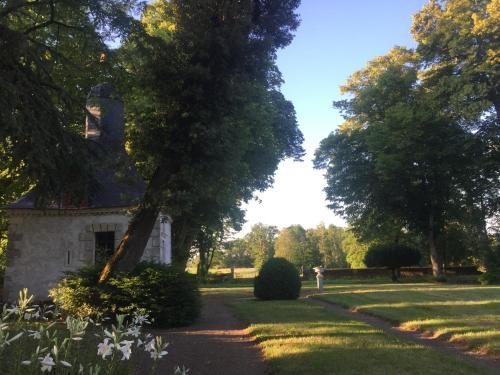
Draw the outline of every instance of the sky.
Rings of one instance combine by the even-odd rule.
[[[281,163],[276,173],[273,187],[257,195],[257,199],[242,206],[246,211],[246,223],[236,237],[242,236],[250,231],[251,226],[259,222],[276,226],[280,229],[297,223],[306,228],[316,227],[320,223],[346,226],[345,221],[328,209],[324,191],[325,181],[322,171],[314,170],[312,160],[321,140],[343,122],[339,112],[332,107],[332,101],[341,99],[339,88],[351,74],[365,66],[368,61],[387,52],[395,45],[415,47],[410,31],[413,16],[427,1],[419,0],[303,0],[298,12],[302,21],[291,44],[279,53],[277,63],[285,82],[281,89],[286,98],[294,103],[299,125],[305,139],[303,146],[306,152],[302,162],[285,161]]]

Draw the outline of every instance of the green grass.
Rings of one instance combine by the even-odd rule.
[[[224,294],[238,316],[249,324],[249,332],[256,337],[263,350],[265,362],[269,365],[273,374],[334,374],[338,375],[357,374],[443,374],[447,373],[458,374],[488,374],[483,371],[450,357],[441,355],[428,348],[416,344],[404,342],[366,324],[341,317],[326,309],[303,300],[291,301],[257,301],[251,297],[251,288],[205,288],[204,293]]]
[[[440,337],[465,343],[468,347],[482,353],[500,355],[500,286],[455,285],[426,283],[410,284],[346,284],[340,283],[327,285],[321,299],[337,303],[378,316],[399,324],[408,329],[418,329],[432,334],[436,337]]]

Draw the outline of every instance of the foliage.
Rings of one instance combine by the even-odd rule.
[[[500,3],[496,0],[451,0],[443,1],[431,0],[423,9],[414,16],[412,33],[418,45],[417,50],[428,68],[424,72],[423,77],[437,92],[436,98],[446,107],[476,126],[487,122],[483,116],[492,110],[496,112],[497,122],[500,118],[500,93],[499,89],[500,75],[500,36]]]
[[[420,252],[413,248],[399,244],[379,244],[370,246],[365,256],[364,263],[369,267],[386,267],[392,270],[393,281],[397,281],[397,271],[400,267],[416,265],[420,262],[421,256]]]
[[[91,375],[104,374],[130,374],[139,363],[142,368],[146,367],[150,373],[154,373],[158,361],[167,354],[165,350],[168,343],[164,343],[162,337],[142,333],[143,326],[150,323],[148,315],[139,314],[114,316],[111,324],[99,318],[93,319],[76,318],[70,315],[66,316],[64,322],[54,306],[41,306],[32,304],[33,296],[29,296],[27,289],[20,291],[18,305],[4,306],[0,314],[0,372],[7,375],[51,373],[68,375],[75,374]],[[153,361],[151,367],[142,357],[139,361],[135,360],[136,352],[146,352]],[[176,369],[174,374],[186,374],[187,370]]]
[[[379,228],[393,228],[394,241],[403,233],[410,231],[427,239],[435,276],[441,274],[442,256],[436,243],[447,223],[461,220],[474,210],[475,191],[470,181],[479,178],[480,172],[476,167],[476,160],[481,160],[483,147],[481,140],[465,130],[456,118],[444,111],[434,99],[434,93],[419,79],[420,67],[418,56],[413,51],[402,48],[395,48],[386,55],[375,59],[368,63],[367,67],[353,74],[342,90],[353,98],[335,104],[343,113],[346,120],[340,129],[322,141],[316,153],[315,166],[326,169],[327,183],[326,193],[332,209],[346,218],[358,234],[369,233],[376,236]]]
[[[349,229],[345,231],[344,238],[342,242],[343,251],[346,253],[346,260],[350,267],[351,268],[366,268],[366,265],[364,261],[365,256],[368,249],[368,245],[364,243],[359,242],[356,237],[352,230]]]
[[[297,270],[293,264],[283,258],[272,258],[265,262],[260,270],[259,274],[254,281],[254,294],[258,299],[267,300],[298,299],[301,287],[301,281]]]
[[[154,263],[142,262],[129,274],[118,274],[111,278],[106,285],[98,285],[99,270],[93,269],[85,269],[69,274],[55,287],[50,291],[50,295],[56,305],[69,314],[82,317],[95,316],[101,314],[107,315],[117,313],[149,312],[157,326],[173,326],[186,325],[192,323],[198,315],[201,307],[196,278],[177,267]]]
[[[134,20],[128,14],[135,6],[135,1],[123,0],[104,1],[100,0],[72,0],[58,1],[48,0],[44,1],[3,1],[0,6],[0,74],[3,78],[0,93],[0,171],[2,176],[0,187],[0,200],[4,201],[15,192],[22,193],[34,184],[38,184],[40,206],[60,197],[61,192],[71,191],[73,200],[81,199],[95,183],[92,169],[87,161],[91,150],[81,136],[85,97],[91,86],[101,80],[108,80],[116,66],[106,42],[126,34]]]
[[[138,310],[148,311],[157,326],[181,326],[191,324],[199,315],[201,308],[201,302],[196,279],[180,268],[175,266],[167,266],[156,263],[141,262],[131,274],[123,274],[110,279],[111,293],[104,302],[116,305],[117,311],[122,312],[128,312]]]
[[[259,270],[265,262],[273,257],[275,252],[275,242],[278,229],[274,226],[258,223],[253,225],[250,232],[245,237],[245,241],[248,247],[250,253],[254,259],[254,267]]]
[[[479,278],[480,282],[485,285],[492,284],[496,284],[500,283],[500,243],[497,237],[495,244],[491,247],[486,255],[484,260],[485,264],[485,271]]]
[[[307,230],[306,237],[308,238],[314,238],[317,242],[318,250],[322,261],[322,265],[327,268],[342,268],[347,267],[346,254],[343,247],[343,242],[345,235],[345,229],[331,225],[326,228],[324,224],[320,224],[314,229]]]
[[[285,228],[280,231],[275,243],[275,255],[286,259],[295,265],[296,267],[308,270],[320,263],[320,256],[318,248],[308,246],[305,229],[299,225],[292,225],[292,226]]]
[[[303,153],[301,145],[303,137],[298,127],[293,106],[279,90],[281,79],[276,63],[276,52],[290,43],[299,22],[295,12],[300,0],[281,2],[201,0],[179,1],[154,1],[148,7],[141,21],[147,31],[133,34],[125,42],[121,50],[126,59],[125,66],[130,84],[125,100],[129,111],[128,118],[131,152],[149,183],[148,192],[130,227],[126,238],[109,264],[109,269],[130,270],[140,258],[152,224],[160,207],[165,207],[173,219],[173,261],[185,266],[193,242],[202,228],[218,229],[225,220],[241,217],[240,204],[251,199],[255,191],[262,191],[271,185],[278,163],[285,158],[300,158]],[[107,271],[101,276],[106,279]]]
[[[253,267],[254,262],[254,258],[249,249],[248,241],[244,239],[237,239],[235,240],[229,241],[224,244],[223,266],[228,267],[234,267],[245,268]]]

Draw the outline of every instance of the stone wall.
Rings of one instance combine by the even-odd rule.
[[[9,232],[7,254],[7,264],[4,283],[4,300],[11,301],[16,300],[19,290],[26,288],[40,300],[48,300],[48,290],[63,276],[64,272],[77,270],[83,266],[94,264],[95,246],[95,232],[110,231],[115,231],[115,247],[118,245],[127,228],[130,217],[124,212],[94,212],[90,210],[84,214],[79,209],[77,214],[68,211],[60,214],[30,210],[29,213],[11,211],[9,219]],[[170,263],[170,222],[161,225],[159,218],[151,234],[144,254],[143,259],[165,263]],[[162,242],[167,250],[161,248]],[[168,228],[168,239],[165,233]],[[164,256],[167,251],[169,256]]]

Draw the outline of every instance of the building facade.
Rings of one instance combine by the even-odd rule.
[[[89,114],[86,120],[86,139],[106,151],[93,161],[96,167],[99,184],[89,196],[85,198],[81,204],[65,204],[61,199],[39,208],[36,203],[38,192],[36,187],[24,197],[4,208],[7,212],[9,224],[8,231],[7,264],[4,283],[3,296],[4,301],[12,301],[17,298],[19,290],[26,288],[39,300],[46,300],[50,289],[63,277],[65,272],[77,270],[84,266],[93,265],[101,266],[105,264],[122,238],[132,217],[131,210],[137,206],[145,191],[145,186],[124,150],[123,143],[124,126],[123,121],[123,104],[111,85],[103,84],[93,88],[88,96],[87,107]],[[171,221],[168,215],[160,213],[149,239],[142,260],[153,261],[167,264],[171,263]]]

